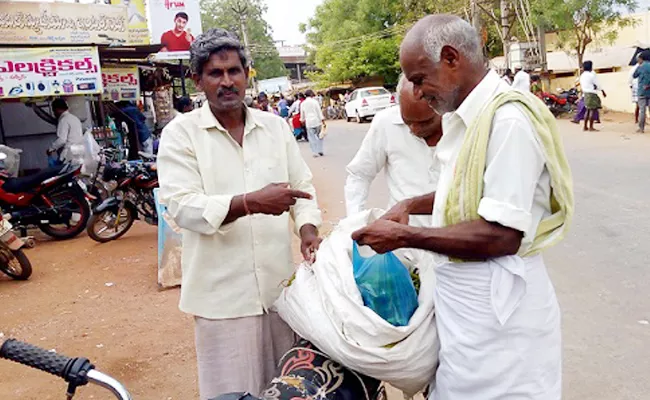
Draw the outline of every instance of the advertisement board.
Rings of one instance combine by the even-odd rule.
[[[103,100],[120,101],[137,101],[140,97],[139,74],[137,66],[102,66]]]
[[[150,43],[149,32],[146,15],[146,8],[144,0],[111,0],[111,4],[116,5],[125,6],[127,9],[128,33],[128,45],[149,45]]]
[[[0,1],[0,43],[21,45],[32,44],[58,45],[65,44],[126,44],[128,37],[127,8],[123,6],[92,4],[61,3],[17,2]]]
[[[150,22],[151,40],[151,44],[160,44],[163,46],[160,53],[157,54],[156,58],[161,59],[189,59],[189,49],[196,36],[202,33],[200,14],[200,7],[199,0],[148,0]]]
[[[102,80],[97,47],[63,47],[5,48],[0,53],[0,98],[12,98],[88,94],[102,93]]]

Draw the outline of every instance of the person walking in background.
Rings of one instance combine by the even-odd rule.
[[[596,118],[595,111],[596,111],[602,108],[601,100],[598,94],[599,90],[606,98],[606,93],[600,85],[596,74],[593,70],[593,61],[585,61],[583,64],[583,72],[580,77],[580,85],[584,96],[584,102],[586,110],[583,131],[596,131],[594,124]]]
[[[301,120],[301,106],[305,99],[305,95],[302,93],[298,93],[297,97],[291,107],[289,111],[291,116],[291,123],[293,130],[294,136],[298,141],[301,140],[308,141],[308,137],[307,132]]]
[[[306,98],[300,108],[300,119],[307,131],[308,139],[312,153],[314,157],[319,157],[324,155],[323,150],[323,142],[322,131],[326,128],[325,119],[320,105],[315,97],[314,91],[310,89],[305,92]]]
[[[646,50],[641,55],[642,63],[633,74],[633,78],[638,78],[638,89],[637,93],[638,97],[639,117],[638,124],[639,126],[638,133],[644,133],[646,118],[646,111],[650,104],[650,51]]]
[[[531,82],[531,78],[529,73],[520,66],[515,69],[516,72],[512,83],[512,87],[525,92],[530,91]]]
[[[513,81],[512,82],[513,76],[513,74],[511,69],[507,68],[504,73],[502,77],[502,78],[508,85],[512,85]]]
[[[289,114],[289,107],[287,101],[282,93],[281,95],[280,93],[280,99],[277,104],[278,110],[280,116],[285,119],[288,118]]]
[[[630,72],[629,77],[629,84],[631,91],[631,95],[632,101],[635,106],[635,123],[638,124],[639,120],[639,115],[638,92],[638,83],[639,79],[634,77],[634,73],[636,72],[638,68],[643,62],[643,60],[640,53],[637,57],[637,62]]]
[[[432,110],[426,101],[415,99],[413,92],[413,85],[402,75],[399,80],[397,91],[399,98],[399,105],[381,111],[373,118],[370,128],[353,160],[347,166],[347,177],[345,185],[345,196],[347,215],[353,215],[364,210],[372,182],[381,171],[385,169],[389,196],[388,209],[403,200],[434,192],[437,186],[439,171],[435,155],[436,146],[442,135],[442,126],[441,117]],[[431,216],[411,216],[411,221],[417,226],[430,226]]]
[[[83,146],[83,128],[80,119],[70,112],[66,101],[60,98],[58,98],[53,101],[51,106],[54,114],[58,118],[57,129],[57,139],[51,144],[46,153],[51,167],[65,161],[70,161],[74,159],[76,147]],[[83,147],[79,150],[83,152]]]
[[[580,76],[577,77],[575,83],[576,87],[580,93],[580,98],[577,104],[576,114],[571,121],[572,123],[579,124],[585,117],[587,110],[584,103],[584,97],[581,91],[580,80]],[[597,124],[601,123],[599,116],[599,110],[594,110],[594,115],[595,123]],[[580,74],[584,72],[581,67]]]
[[[174,119],[164,128],[158,162],[161,201],[183,232],[182,282],[179,308],[193,317],[200,396],[201,400],[212,399],[223,393],[246,392],[258,396],[275,375],[278,362],[294,343],[295,334],[273,309],[274,303],[294,271],[289,224],[290,215],[301,242],[301,252],[305,260],[312,260],[320,242],[318,231],[321,220],[311,174],[285,121],[274,114],[243,106],[249,73],[246,51],[235,35],[222,29],[211,29],[198,37],[190,49],[190,62],[195,83],[208,99],[203,107]]]

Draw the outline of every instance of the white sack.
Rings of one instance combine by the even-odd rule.
[[[434,317],[434,294],[435,278],[432,263],[427,261],[428,252],[411,250],[394,252],[401,259],[415,259],[415,266],[419,269],[421,284],[419,295],[419,306],[406,327],[397,327],[390,324],[364,305],[353,275],[351,233],[376,219],[384,213],[375,208],[344,219],[321,245],[313,266],[301,265],[292,284],[285,289],[275,304],[280,315],[298,335],[308,340],[334,360],[355,371],[389,383],[409,395],[413,395],[433,381],[438,363],[439,344]]]

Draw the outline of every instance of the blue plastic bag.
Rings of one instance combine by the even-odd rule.
[[[371,257],[365,258],[360,255],[357,242],[354,242],[352,259],[354,276],[357,285],[365,305],[385,320],[395,326],[406,326],[418,306],[418,297],[408,269],[392,252],[377,254]]]

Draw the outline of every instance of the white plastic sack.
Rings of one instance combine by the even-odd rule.
[[[321,245],[315,262],[311,267],[304,264],[298,268],[294,281],[283,292],[275,304],[280,315],[298,335],[308,340],[334,360],[351,369],[386,382],[412,396],[433,381],[438,363],[438,353],[439,345],[435,323],[434,306],[434,294],[435,278],[432,263],[427,262],[428,253],[410,250],[394,252],[401,259],[416,259],[415,266],[419,269],[421,282],[418,307],[407,326],[397,327],[390,324],[364,305],[353,275],[352,260],[352,232],[368,224],[384,213],[380,210],[369,210],[344,219]]]
[[[101,148],[92,134],[91,130],[87,130],[84,134],[83,139],[83,147],[80,152],[81,156],[79,162],[82,166],[81,174],[90,175],[96,174],[100,159],[99,151],[100,153]]]

